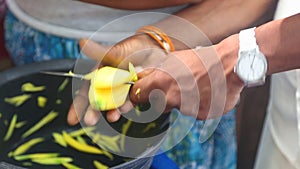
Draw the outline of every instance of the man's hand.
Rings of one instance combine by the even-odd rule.
[[[199,119],[213,118],[221,115],[232,109],[236,104],[239,98],[241,90],[243,89],[244,85],[233,71],[237,57],[238,43],[237,37],[234,36],[229,38],[215,46],[207,47],[195,50],[186,50],[170,53],[166,60],[162,63],[160,67],[150,71],[140,73],[141,79],[136,82],[131,91],[130,96],[131,100],[135,105],[153,100],[152,106],[159,107],[162,105],[166,105],[161,111],[168,112],[174,108],[178,108],[184,114],[193,116]]]
[[[79,45],[83,52],[89,57],[99,62],[100,67],[103,66],[111,66],[126,69],[128,68],[128,63],[130,62],[134,64],[135,66],[139,66],[144,68],[149,67],[155,67],[165,59],[165,52],[161,48],[158,43],[146,35],[142,34],[138,35],[135,35],[127,39],[126,39],[111,47],[109,46],[104,46],[94,42],[86,39],[80,40]],[[89,83],[86,83],[79,92],[75,98],[69,110],[68,119],[68,123],[71,125],[76,125],[83,117],[86,125],[92,125],[96,124],[101,114],[101,112],[92,109],[89,105],[88,97]],[[117,121],[120,117],[120,112],[127,112],[132,106],[130,102],[128,102],[117,110],[112,110],[107,113],[107,119],[111,122]]]

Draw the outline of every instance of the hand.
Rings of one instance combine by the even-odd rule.
[[[135,35],[127,39],[126,39],[111,47],[98,44],[92,41],[86,39],[80,40],[79,45],[83,52],[89,57],[99,62],[100,66],[110,66],[122,68],[127,69],[129,61],[136,66],[148,67],[155,66],[159,63],[162,62],[165,57],[165,53],[158,44],[158,43],[146,35],[141,34],[139,35]],[[78,123],[84,116],[84,120],[87,125],[92,125],[96,124],[101,114],[101,112],[92,109],[89,105],[88,97],[89,83],[87,82],[82,88],[77,95],[74,100],[69,110],[68,116],[67,120],[70,125],[74,125]],[[112,122],[117,121],[120,117],[120,112],[125,112],[130,109],[132,105],[128,102],[118,110],[112,110],[107,113],[107,117],[108,121]]]
[[[235,106],[239,98],[241,92],[244,86],[242,82],[233,71],[237,57],[238,49],[238,40],[236,36],[233,36],[216,45],[195,50],[186,50],[170,53],[167,58],[161,66],[151,71],[145,71],[140,73],[140,80],[138,80],[132,88],[130,95],[130,99],[135,105],[153,100],[151,106],[153,106],[163,110],[163,112],[168,112],[174,108],[178,108],[184,114],[193,116],[199,119],[214,118],[222,115],[222,114],[227,112]]]

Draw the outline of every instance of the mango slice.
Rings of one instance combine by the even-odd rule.
[[[23,92],[37,92],[45,90],[46,87],[44,86],[36,86],[33,84],[29,82],[25,83],[21,86],[22,93]]]
[[[75,139],[67,133],[63,131],[63,137],[67,144],[68,145],[73,148],[79,151],[93,154],[103,154],[103,151],[97,147],[92,146],[88,145],[82,144]]]
[[[94,160],[93,163],[96,168],[97,169],[108,169],[108,166],[105,165],[96,160]]]
[[[56,143],[64,147],[67,147],[67,144],[62,135],[59,133],[54,132],[53,134],[52,132],[52,135]]]
[[[17,156],[20,155],[24,153],[28,150],[33,146],[39,143],[44,141],[44,138],[36,138],[32,139],[21,145],[14,151],[10,154],[13,156]]]
[[[69,83],[69,79],[67,77],[60,85],[58,88],[58,92],[60,92],[64,90],[68,84]]]
[[[4,138],[4,141],[8,141],[11,137],[14,131],[16,123],[17,123],[17,115],[15,114],[12,118],[12,119],[6,134]]]
[[[49,113],[38,122],[32,127],[28,130],[22,135],[22,138],[25,138],[37,131],[43,127],[47,124],[54,120],[58,115],[58,112],[52,111]]]
[[[53,157],[51,158],[40,158],[32,159],[32,162],[44,165],[60,165],[64,163],[68,163],[73,161],[73,159],[69,157]]]
[[[137,75],[132,64],[129,64],[129,71],[112,67],[107,66],[96,70],[86,76],[91,78],[91,83],[89,91],[89,100],[92,108],[97,110],[104,111],[118,108],[125,103],[128,93],[130,89],[130,84],[126,84],[137,80]]]
[[[25,124],[26,126],[27,121],[20,121],[22,122],[18,122],[15,124],[15,128],[20,128],[24,126]]]
[[[43,96],[38,96],[37,99],[37,103],[38,107],[43,108],[45,107],[47,102],[47,98]]]
[[[4,98],[4,101],[9,104],[13,105],[17,107],[20,106],[29,99],[31,98],[31,95],[29,94],[22,94],[24,95],[20,95],[9,98]]]
[[[67,169],[83,169],[73,164],[69,163],[63,163],[62,165]]]
[[[15,156],[14,159],[18,161],[22,161],[32,159],[36,159],[41,158],[39,159],[46,158],[58,157],[59,154],[57,153],[36,153],[34,154],[28,154]]]

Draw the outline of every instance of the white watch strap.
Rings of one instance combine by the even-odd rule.
[[[239,49],[241,51],[246,51],[257,48],[257,45],[255,35],[255,28],[257,27],[252,27],[254,28],[251,28],[240,31],[239,36],[239,46],[240,44]]]

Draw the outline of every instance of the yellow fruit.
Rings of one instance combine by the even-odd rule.
[[[93,109],[104,111],[118,108],[125,103],[130,88],[130,84],[127,84],[127,82],[132,82],[137,80],[137,76],[135,72],[132,64],[129,64],[129,71],[107,66],[96,70],[88,75],[91,79],[91,83],[89,91],[89,100],[91,105]]]

